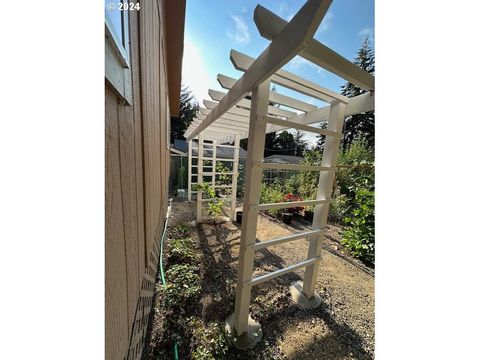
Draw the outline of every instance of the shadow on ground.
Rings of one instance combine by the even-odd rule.
[[[301,277],[295,273],[291,273],[252,288],[251,314],[262,326],[264,337],[260,344],[252,350],[244,352],[232,348],[226,358],[230,359],[373,359],[372,355],[365,350],[364,341],[358,333],[346,324],[337,322],[329,306],[329,299],[325,297],[321,307],[311,310],[300,310],[292,301],[288,291],[290,285]],[[206,322],[215,321],[221,323],[233,312],[234,307],[235,289],[239,242],[239,228],[232,223],[218,225],[202,224],[197,226],[198,244],[202,255],[202,316]],[[267,249],[262,249],[255,254],[254,268],[266,273],[285,266],[284,259]]]

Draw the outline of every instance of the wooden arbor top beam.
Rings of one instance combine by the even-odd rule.
[[[335,74],[367,91],[373,91],[375,79],[371,74],[351,62],[313,38],[309,44],[299,55],[304,58]],[[269,40],[274,39],[288,23],[277,15],[260,5],[255,8],[254,15],[254,21],[261,36]]]
[[[222,98],[217,106],[208,114],[206,119],[188,136],[187,140],[192,139],[205,129],[225,113],[247,94],[266,80],[306,47],[308,42],[313,36],[325,15],[332,1],[333,0],[309,0],[282,30],[262,53],[249,67],[228,93]]]
[[[348,98],[342,95],[321,86],[309,80],[303,78],[285,70],[278,69],[271,77],[272,82],[311,97],[330,103],[336,100],[346,103],[348,103]],[[230,51],[230,59],[235,68],[240,71],[247,71],[256,59],[233,49]]]
[[[270,91],[269,99],[271,102],[286,106],[294,109],[307,112],[316,109],[316,106],[300,100],[277,93],[279,92]],[[217,80],[222,87],[226,89],[231,89],[237,80],[237,79],[232,78],[222,74],[217,74]]]
[[[268,113],[272,115],[282,116],[283,117],[287,118],[296,115],[296,113],[291,111],[280,109],[276,107],[268,105]],[[219,91],[211,89],[209,89],[208,92],[212,99],[212,100],[219,101],[226,95],[226,93]],[[245,99],[241,99],[236,105],[244,108],[249,109],[251,108],[251,100]]]

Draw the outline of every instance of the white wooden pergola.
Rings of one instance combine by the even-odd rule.
[[[303,281],[293,285],[292,292],[297,291],[296,299],[301,307],[316,306],[320,303],[315,289],[321,255],[321,251],[333,186],[338,153],[344,120],[346,116],[374,110],[374,76],[312,38],[333,0],[308,0],[289,23],[260,5],[255,8],[254,20],[261,36],[271,41],[268,47],[255,59],[234,50],[229,54],[235,69],[245,72],[239,80],[220,74],[216,79],[229,92],[209,91],[212,100],[205,100],[196,118],[184,134],[190,144],[193,139],[198,139],[198,183],[203,182],[203,149],[206,139],[214,145],[234,142],[237,150],[240,139],[248,138],[248,152],[246,164],[246,179],[243,203],[243,214],[235,305],[235,309],[230,325],[235,334],[237,347],[247,348],[257,343],[260,326],[249,317],[249,310],[252,287],[285,274],[305,268]],[[325,136],[325,145],[321,164],[313,165],[283,164],[263,164],[265,134],[288,128],[297,129]],[[263,204],[259,203],[262,172],[266,169],[306,170],[320,172],[316,200]],[[256,243],[257,218],[260,210],[295,207],[314,204],[315,208],[312,230],[306,232]],[[305,261],[253,278],[253,261],[255,251],[274,245],[297,240],[302,238],[309,240],[309,249]],[[337,75],[367,91],[363,94],[352,98],[348,98],[280,68],[297,55]],[[271,82],[329,104],[319,108],[300,100],[270,91]],[[328,122],[325,130],[311,125],[320,122]],[[201,196],[197,196],[197,209],[200,214],[202,201]],[[234,202],[232,198],[232,218],[234,211]],[[282,106],[270,106],[271,102]]]

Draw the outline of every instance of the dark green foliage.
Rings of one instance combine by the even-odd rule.
[[[199,317],[192,317],[187,320],[191,331],[191,347],[194,349],[191,356],[192,360],[214,360],[224,358],[225,355],[230,345],[230,340],[218,323],[214,322],[206,324]]]
[[[212,187],[212,186],[207,183],[202,183],[196,186],[196,190],[199,191],[201,190],[206,199],[209,199],[208,206],[208,213],[212,218],[215,225],[220,215],[221,215],[224,204],[224,200],[216,196],[215,192]]]
[[[200,293],[200,287],[198,273],[198,267],[187,263],[183,264],[176,264],[172,266],[166,271],[167,285],[164,290],[165,298],[165,302],[168,307],[195,299]]]
[[[281,185],[277,184],[268,184],[262,183],[261,188],[260,203],[277,203],[283,201],[284,193],[284,189],[282,189]],[[276,217],[280,216],[282,209],[270,209],[265,211],[265,212],[271,216]]]
[[[194,245],[190,233],[190,228],[180,224],[169,231],[170,237],[168,244],[166,279],[167,283],[166,287],[160,289],[162,296],[163,323],[162,336],[162,342],[155,356],[156,359],[171,359],[175,343],[180,351],[180,358],[188,358],[200,360],[223,359],[230,345],[230,341],[220,324],[215,322],[205,324],[202,319],[195,314],[201,290],[201,276],[199,268],[196,264],[200,259],[200,252]]]
[[[265,140],[265,144],[264,157],[266,157],[277,154],[282,155],[298,156],[302,156],[303,152],[307,149],[307,142],[304,138],[304,134],[300,131],[296,131],[292,133],[288,131],[284,130],[283,131],[271,133],[266,134]],[[242,139],[240,143],[241,147],[248,151],[248,139]]]
[[[172,143],[176,139],[184,139],[183,134],[190,124],[199,108],[198,103],[193,94],[190,90],[187,85],[182,85],[180,97],[180,105],[179,116],[178,118],[174,117],[171,118],[171,129],[170,138]]]
[[[374,123],[375,121],[374,112],[366,112],[366,113],[350,116],[345,119],[343,141],[343,148],[346,149],[354,140],[361,139],[365,140],[369,149],[374,149],[375,143],[375,130]],[[375,72],[375,59],[374,52],[370,45],[368,38],[366,38],[358,52],[356,57],[353,62],[373,75]],[[353,97],[365,93],[366,91],[348,82],[342,86],[341,94],[348,97]]]
[[[357,188],[355,196],[355,208],[353,211],[351,216],[346,218],[345,221],[349,226],[343,235],[342,244],[348,248],[352,253],[355,256],[367,262],[374,264],[375,238],[375,213],[374,209],[375,205],[374,192],[365,188]]]

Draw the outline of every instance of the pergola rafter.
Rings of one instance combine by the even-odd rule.
[[[271,41],[269,45],[256,59],[234,50],[230,51],[230,58],[235,68],[244,73],[238,80],[218,73],[217,80],[227,93],[211,89],[209,94],[213,100],[205,100],[196,117],[185,133],[190,145],[189,152],[189,166],[193,167],[191,146],[193,139],[198,138],[197,184],[202,184],[204,175],[213,176],[212,185],[217,186],[215,182],[215,169],[203,172],[204,160],[210,159],[215,163],[219,160],[214,152],[213,158],[205,158],[203,149],[207,139],[215,147],[234,140],[234,150],[232,180],[231,219],[235,213],[235,196],[237,184],[239,141],[248,137],[248,152],[245,170],[245,188],[243,202],[243,214],[234,315],[226,322],[236,337],[236,345],[241,348],[247,348],[259,340],[251,335],[260,327],[249,316],[250,295],[252,287],[301,268],[305,268],[303,282],[296,283],[291,288],[292,296],[306,306],[318,306],[319,299],[315,292],[321,256],[321,247],[327,220],[337,162],[337,157],[345,117],[374,110],[374,77],[313,38],[315,32],[333,0],[309,0],[292,19],[288,22],[259,5],[255,8],[254,20],[261,35]],[[294,164],[263,164],[265,134],[288,128],[293,128],[326,136],[321,164],[312,165]],[[267,169],[308,170],[319,172],[319,179],[316,199],[306,201],[260,204],[260,190],[263,172]],[[286,208],[307,205],[315,206],[313,223],[310,231],[256,243],[256,231],[259,211],[274,208]],[[253,277],[253,260],[255,251],[270,246],[304,238],[310,242],[306,260],[257,277]],[[280,68],[297,55],[340,76],[368,92],[351,99]],[[271,82],[280,85],[300,94],[328,103],[320,108],[301,100],[270,91]],[[197,221],[201,223],[202,197],[197,193]],[[321,122],[327,122],[326,130],[312,125]],[[191,179],[189,174],[189,199],[191,199]]]

